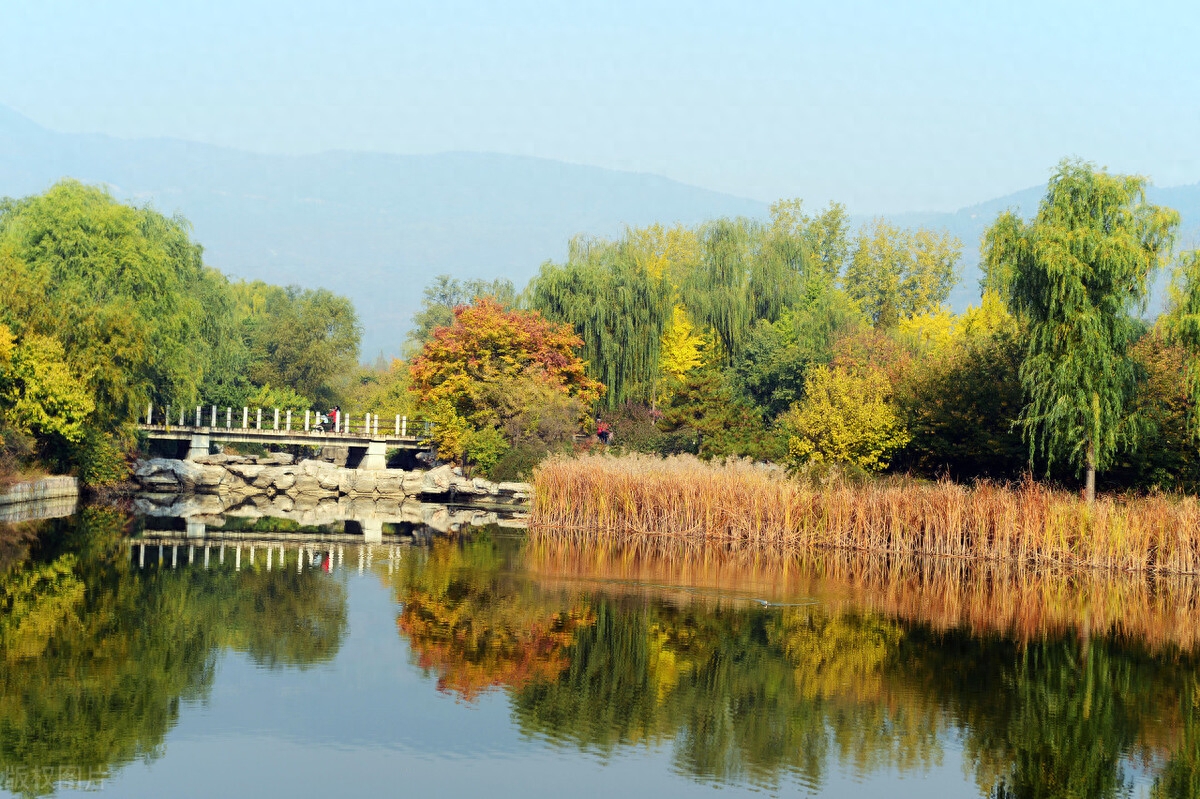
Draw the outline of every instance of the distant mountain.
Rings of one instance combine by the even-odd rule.
[[[0,197],[39,193],[63,176],[107,185],[120,200],[152,204],[163,213],[181,213],[193,223],[195,239],[205,246],[207,262],[232,276],[331,289],[352,298],[364,323],[363,357],[397,352],[425,286],[435,274],[448,273],[458,277],[508,277],[521,288],[546,259],[563,259],[569,238],[578,233],[615,237],[624,226],[657,222],[693,224],[723,216],[767,217],[765,203],[698,188],[652,175],[616,171],[533,158],[481,153],[451,153],[417,156],[337,152],[295,157],[265,155],[170,139],[125,140],[107,136],[55,133],[0,105]],[[965,242],[963,279],[950,298],[957,311],[978,299],[978,241],[998,212],[1010,207],[1032,215],[1044,189],[1037,187],[951,213],[905,213],[890,216],[897,225],[944,227]],[[1151,190],[1151,199],[1179,209],[1184,219],[1183,245],[1200,244],[1200,184]]]
[[[298,157],[270,156],[169,139],[125,140],[106,136],[53,133],[0,105],[0,195],[21,196],[40,192],[63,176],[106,185],[123,201],[148,202],[164,213],[181,213],[193,223],[195,239],[204,245],[206,261],[230,275],[275,283],[330,288],[353,299],[364,326],[363,357],[398,350],[425,286],[434,275],[447,272],[459,277],[509,277],[520,289],[547,259],[565,258],[568,239],[578,233],[615,237],[624,226],[656,222],[694,224],[719,216],[766,216],[767,205],[653,176],[524,157],[475,153],[453,153],[419,156],[337,152]]]

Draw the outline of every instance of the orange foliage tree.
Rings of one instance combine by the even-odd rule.
[[[525,410],[496,400],[500,397],[540,396],[547,387],[561,399],[570,400],[581,417],[602,394],[605,386],[586,375],[586,363],[575,353],[584,343],[569,325],[546,321],[538,312],[507,310],[492,298],[481,298],[473,304],[456,307],[452,324],[435,330],[411,365],[412,387],[425,411],[436,423],[434,435],[442,457],[460,459],[475,446],[476,450],[486,449],[485,442],[501,437],[508,421]],[[531,384],[543,390],[539,392],[529,391]]]

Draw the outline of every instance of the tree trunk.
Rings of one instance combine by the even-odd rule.
[[[1095,447],[1093,442],[1089,441],[1087,451],[1086,477],[1085,480],[1085,497],[1089,506],[1093,504],[1095,499],[1095,484],[1096,466]]]

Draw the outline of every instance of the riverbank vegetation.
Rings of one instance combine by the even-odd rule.
[[[820,480],[798,478],[745,460],[706,463],[692,456],[658,457],[631,455],[620,458],[592,456],[548,460],[537,468],[530,535],[580,540],[645,538],[735,544],[780,553],[828,549],[864,551],[910,556],[943,556],[1023,565],[1099,568],[1118,571],[1192,574],[1200,572],[1200,500],[1190,496],[1104,497],[1091,504],[1081,503],[1077,494],[1053,490],[1030,479],[1016,486],[984,482],[969,486],[948,481],[918,481],[902,477],[852,481],[833,475]]]
[[[124,478],[126,457],[135,440],[133,423],[151,402],[160,412],[201,402],[240,407],[257,394],[282,390],[303,407],[335,402],[351,389],[347,379],[357,366],[360,329],[352,304],[329,291],[233,282],[205,263],[186,220],[118,202],[103,190],[64,180],[41,195],[0,202],[0,473],[36,467],[78,474],[86,484],[100,485]]]
[[[1110,174],[1080,161],[1063,161],[1054,172],[1038,210],[1030,217],[1001,213],[978,244],[984,275],[977,304],[956,315],[944,305],[958,276],[963,244],[940,231],[900,229],[875,219],[853,232],[841,205],[810,214],[798,200],[775,203],[768,221],[720,220],[697,226],[631,228],[615,240],[577,237],[563,263],[548,262],[519,296],[503,285],[504,304],[514,304],[574,328],[588,375],[605,387],[591,431],[612,431],[611,452],[690,453],[705,459],[740,457],[780,464],[794,471],[832,468],[859,478],[880,472],[938,480],[1019,482],[1034,478],[1074,491],[1193,492],[1200,486],[1200,453],[1196,438],[1200,335],[1200,256],[1173,250],[1178,214],[1144,201],[1144,178]],[[1162,317],[1146,318],[1149,288],[1159,270],[1174,260],[1174,280]],[[506,465],[495,460],[485,471],[504,478]],[[479,282],[480,299],[491,289]]]

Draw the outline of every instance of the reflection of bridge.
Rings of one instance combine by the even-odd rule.
[[[291,410],[269,409],[266,421],[261,407],[254,410],[252,419],[250,407],[242,407],[240,421],[234,417],[234,408],[195,406],[194,416],[180,411],[178,425],[171,422],[169,405],[163,423],[155,424],[155,408],[147,406],[145,419],[137,426],[150,440],[187,442],[186,459],[191,460],[208,454],[212,441],[320,447],[346,447],[361,469],[382,469],[386,467],[387,449],[430,450],[431,423],[398,415],[392,420],[385,420],[381,433],[379,415],[365,413],[355,420],[348,414],[340,415],[333,430],[318,432],[311,412],[306,410],[302,428],[298,415],[294,421]]]
[[[148,530],[144,538],[130,541],[130,559],[139,569],[158,568],[202,567],[206,570],[213,566],[222,566],[229,560],[235,569],[264,567],[268,571],[294,568],[301,574],[306,568],[332,572],[344,569],[348,549],[351,562],[357,559],[357,569],[360,574],[371,568],[377,558],[385,561],[390,575],[401,558],[403,549],[411,544],[411,539],[388,535],[382,544],[364,544],[361,536],[345,535],[311,535],[231,534],[199,541],[174,534],[157,534]]]

